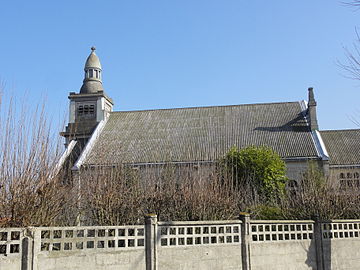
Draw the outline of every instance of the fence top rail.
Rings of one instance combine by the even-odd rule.
[[[20,228],[22,227],[0,227],[0,232],[13,231],[21,231],[25,229],[27,227]]]
[[[123,225],[121,226],[73,226],[55,227],[31,227],[31,229],[38,230],[94,230],[98,229],[102,230],[111,229],[125,229],[129,228],[131,229],[144,228],[144,225]]]
[[[322,220],[321,223],[360,223],[360,219],[349,219],[345,220],[333,219],[331,220]]]
[[[314,223],[316,222],[312,220],[251,220],[250,223],[253,224],[300,224],[298,223],[302,224],[307,223],[305,224]]]
[[[227,225],[236,224],[240,224],[243,222],[240,220],[217,220],[215,221],[159,221],[157,224],[160,226],[199,226],[206,225],[204,226],[211,225]]]

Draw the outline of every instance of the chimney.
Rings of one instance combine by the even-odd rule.
[[[308,117],[310,124],[310,128],[312,131],[317,130],[319,129],[317,119],[316,110],[316,106],[317,104],[315,100],[314,95],[313,88],[311,87],[309,88],[308,89]]]

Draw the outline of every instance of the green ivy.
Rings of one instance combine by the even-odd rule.
[[[229,151],[223,158],[220,163],[228,176],[232,177],[235,186],[239,188],[245,185],[249,185],[263,198],[270,202],[275,200],[284,195],[286,182],[287,181],[285,164],[277,153],[269,147],[263,146],[250,146],[240,150],[236,147],[232,147]]]

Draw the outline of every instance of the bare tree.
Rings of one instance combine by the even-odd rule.
[[[360,80],[360,37],[357,28],[355,28],[356,38],[356,39],[353,43],[351,48],[344,46],[344,50],[346,59],[345,62],[342,62],[338,61],[338,65],[345,71],[345,76],[351,79],[358,80]],[[344,5],[349,6],[357,10],[360,8],[360,0],[354,0],[352,1],[342,2]]]
[[[59,145],[58,135],[54,133],[43,105],[32,107],[24,102],[18,102],[12,97],[4,98],[4,94],[1,94],[0,113],[0,214],[1,226],[33,226],[62,224],[62,215],[64,202],[68,201],[66,197],[68,194],[66,186],[62,184],[61,179],[53,176],[52,172],[55,167],[59,154]]]
[[[360,7],[360,0],[351,0],[353,1],[343,2],[343,4],[353,7],[358,8]]]
[[[357,39],[356,40],[353,44],[351,49],[344,47],[345,54],[346,58],[346,62],[345,63],[341,62],[338,62],[338,65],[346,72],[345,76],[351,79],[358,80],[360,80],[360,37],[358,32],[356,28],[355,30]],[[360,1],[359,4],[360,6]]]

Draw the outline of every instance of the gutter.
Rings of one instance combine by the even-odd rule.
[[[334,168],[350,168],[348,167],[355,168],[360,168],[360,164],[349,164],[347,165],[329,165],[329,167]]]

